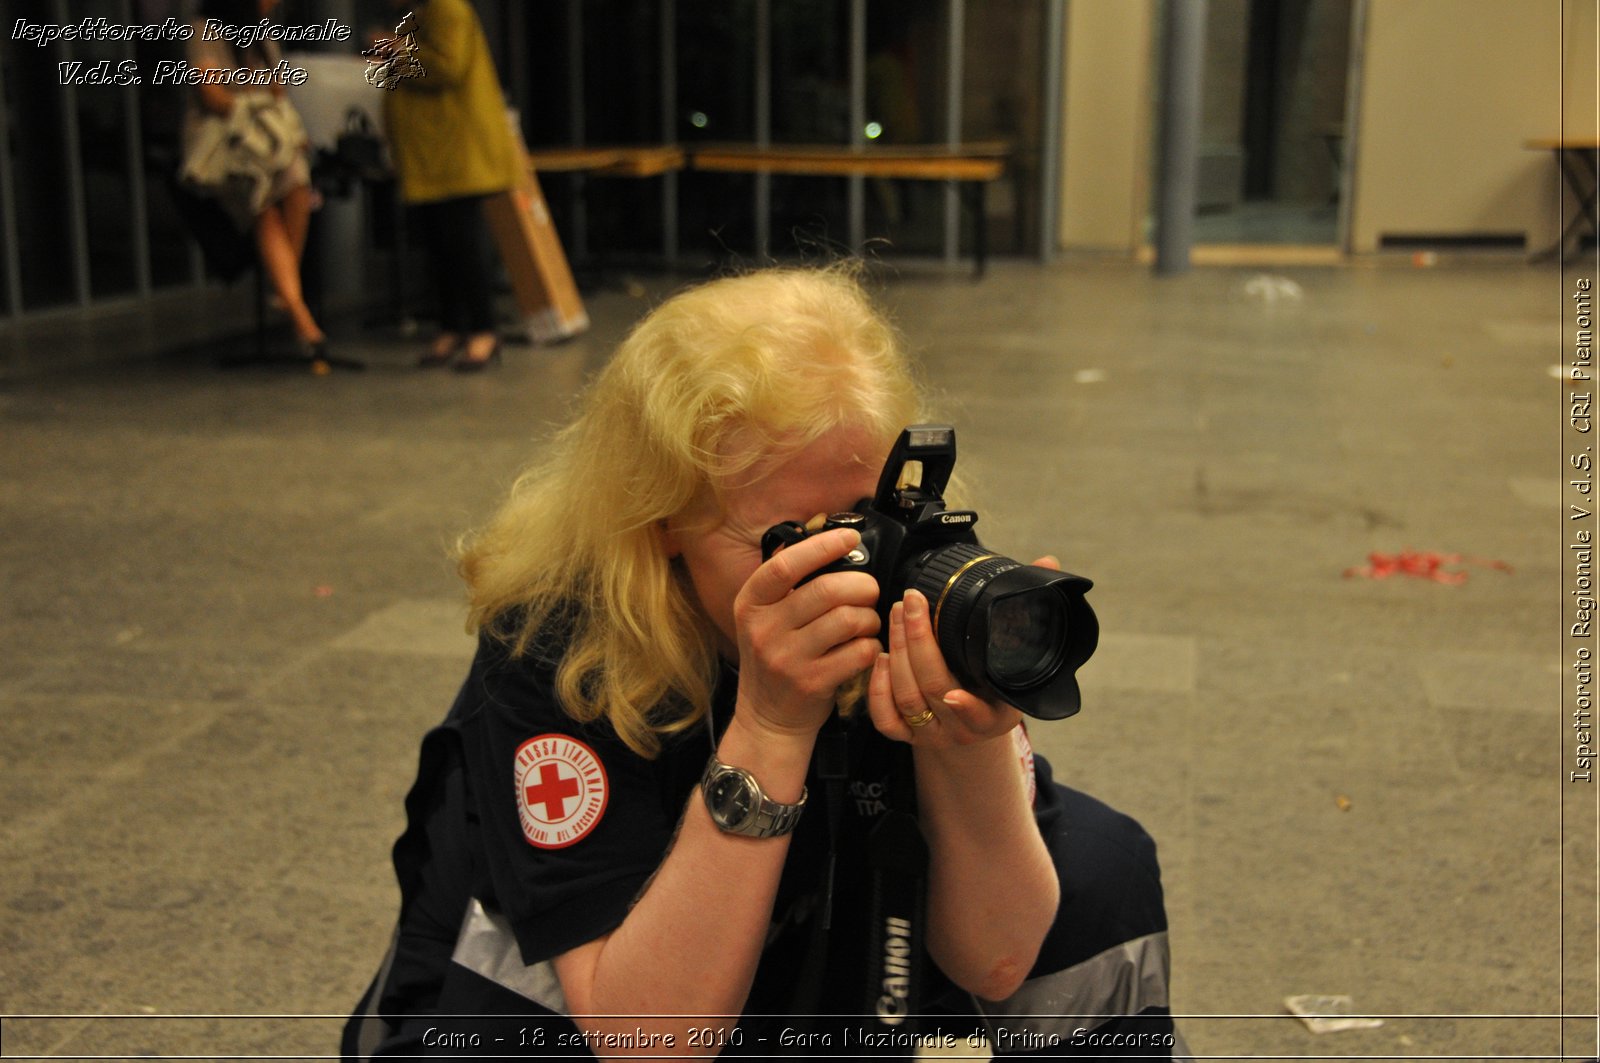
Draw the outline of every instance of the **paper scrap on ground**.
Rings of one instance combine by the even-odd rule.
[[[1304,297],[1304,289],[1294,281],[1285,277],[1262,274],[1253,277],[1243,285],[1243,292],[1247,297],[1269,304],[1280,302],[1300,302]]]
[[[1381,1019],[1350,1015],[1353,1002],[1351,996],[1337,995],[1297,995],[1286,998],[1285,1004],[1291,1014],[1295,1015],[1314,1033],[1319,1034],[1380,1027],[1384,1024]]]

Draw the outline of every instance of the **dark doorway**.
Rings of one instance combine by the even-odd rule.
[[[1208,6],[1207,45],[1196,241],[1206,243],[1334,244],[1337,240],[1338,200],[1346,151],[1345,109],[1353,0],[1213,0]]]

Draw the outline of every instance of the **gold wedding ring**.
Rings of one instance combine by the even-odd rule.
[[[925,708],[924,711],[914,716],[906,716],[902,715],[903,720],[912,728],[918,728],[924,726],[933,719],[935,715],[931,708]]]

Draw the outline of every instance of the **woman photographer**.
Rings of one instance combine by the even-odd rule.
[[[878,583],[863,572],[814,573],[850,552],[860,537],[848,528],[817,533],[762,560],[761,538],[770,525],[848,509],[870,494],[900,429],[923,418],[922,400],[896,337],[847,270],[771,270],[701,285],[666,301],[637,326],[590,388],[581,411],[461,556],[480,648],[448,719],[427,738],[395,859],[403,901],[394,949],[346,1030],[345,1056],[438,1051],[510,1055],[889,1054],[987,1027],[996,1048],[1072,1052],[1074,1030],[1101,1034],[1090,1054],[1161,1054],[1173,1035],[1167,1015],[1165,918],[1153,845],[1134,821],[1052,782],[1048,764],[1030,754],[1018,711],[959,689],[934,642],[925,598],[913,591],[890,614],[886,653],[879,640]],[[887,890],[917,896],[905,922],[873,923]]]

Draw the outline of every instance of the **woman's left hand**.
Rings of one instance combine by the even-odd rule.
[[[969,745],[1008,734],[1021,722],[1021,713],[1009,704],[985,701],[961,687],[947,667],[933,630],[927,600],[919,591],[908,590],[902,601],[892,607],[889,626],[889,652],[880,655],[873,669],[868,688],[868,709],[875,726],[886,737],[920,746],[951,747]],[[1059,570],[1059,562],[1048,556],[1034,563],[1041,567]]]

